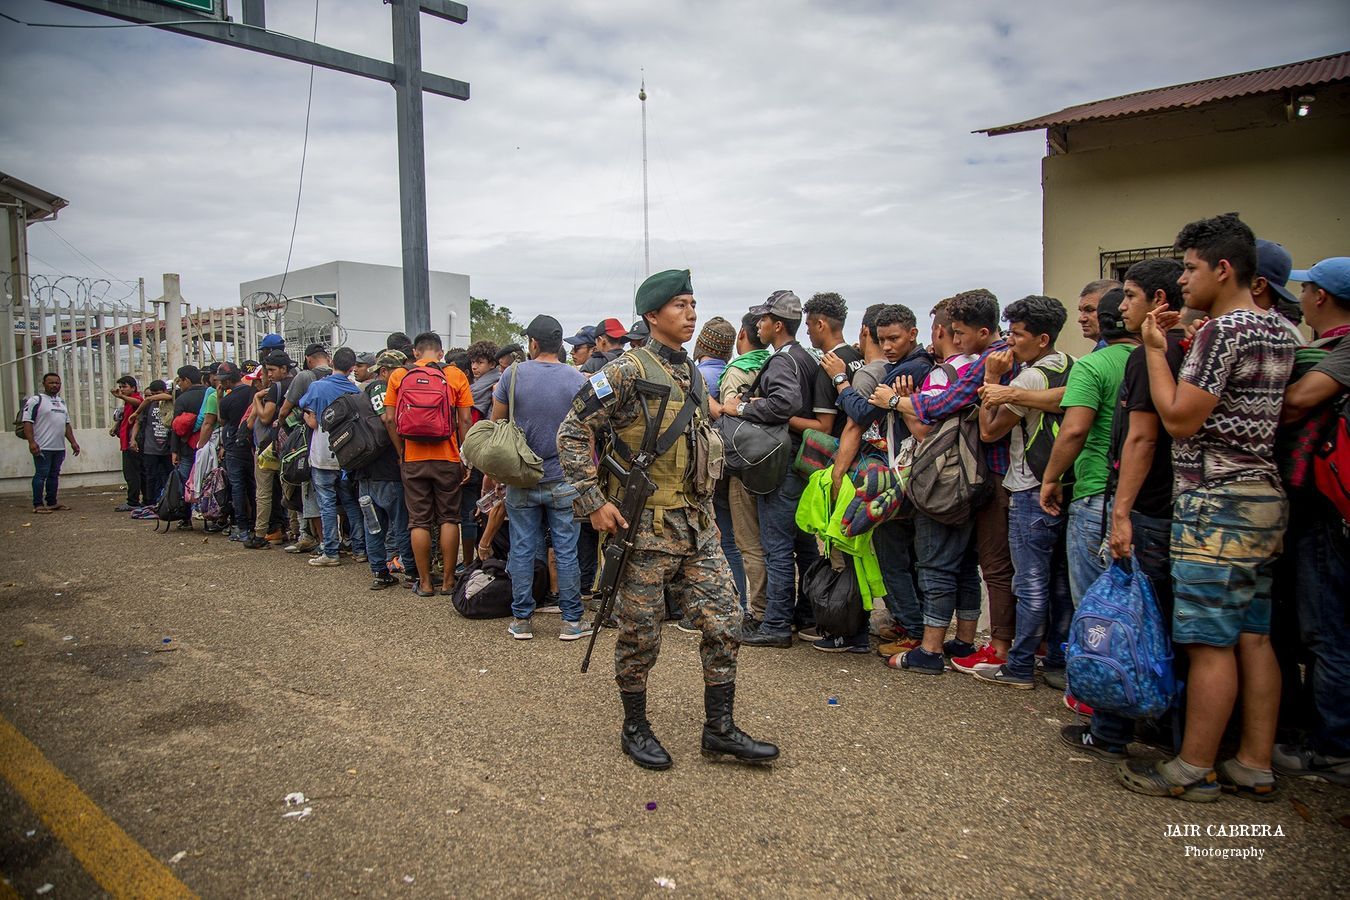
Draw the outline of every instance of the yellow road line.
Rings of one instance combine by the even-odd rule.
[[[73,854],[93,879],[113,897],[192,898],[196,896],[157,859],[129,836],[7,720],[0,715],[0,773],[39,816],[50,830]]]

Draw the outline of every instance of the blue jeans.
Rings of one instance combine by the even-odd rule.
[[[533,584],[536,558],[546,558],[545,528],[549,533],[557,567],[560,611],[565,622],[580,622],[583,612],[580,596],[580,572],[577,556],[577,544],[580,528],[579,523],[573,516],[572,505],[579,495],[577,489],[567,482],[556,481],[529,488],[508,487],[506,497],[507,514],[510,525],[510,549],[507,566],[512,588],[512,613],[517,618],[529,618],[534,612]]]
[[[1011,493],[1009,513],[1009,544],[1014,567],[1013,592],[1017,599],[1016,634],[1007,657],[1007,671],[1016,677],[1029,678],[1034,674],[1034,654],[1042,640],[1047,641],[1048,649],[1045,665],[1047,669],[1062,669],[1065,664],[1063,647],[1073,615],[1073,605],[1068,582],[1068,568],[1064,544],[1064,517],[1045,513],[1039,502],[1039,487]]]
[[[37,508],[43,506],[55,506],[59,503],[57,499],[60,470],[67,452],[63,450],[41,450],[38,455],[33,457],[35,465],[35,473],[32,480],[33,507]]]
[[[742,557],[736,543],[727,491],[727,481],[724,477],[719,483],[714,495],[714,507],[715,519],[720,535],[720,544],[731,571],[740,605],[744,608],[746,601],[746,577]]]
[[[340,549],[341,536],[338,509],[340,505],[344,509],[351,524],[351,545],[353,553],[365,553],[365,543],[363,517],[357,497],[355,485],[345,478],[340,470],[316,469],[311,469],[311,481],[318,499],[323,534],[322,549],[326,556],[337,557]]]
[[[403,553],[403,546],[408,540],[407,512],[403,497],[403,487],[401,481],[378,481],[363,478],[360,482],[360,494],[370,497],[382,530],[377,534],[364,529],[364,514],[358,520],[365,535],[365,546],[371,571],[376,577],[389,575],[388,560],[391,549]],[[410,550],[407,559],[411,560]]]
[[[1070,587],[1075,609],[1092,585],[1108,568],[1109,556],[1104,563],[1100,553],[1103,537],[1103,507],[1106,502],[1105,495],[1100,495],[1073,500],[1068,507],[1068,532],[1067,549]],[[1105,517],[1109,522],[1110,506],[1106,505]]]
[[[1173,601],[1170,550],[1172,523],[1170,519],[1159,519],[1131,511],[1133,554],[1128,566],[1135,567],[1148,578],[1153,588],[1163,620],[1165,630],[1170,634]],[[1123,747],[1134,739],[1135,720],[1107,712],[1094,710],[1090,728],[1095,740],[1107,746]],[[1184,714],[1182,694],[1177,703],[1159,720],[1159,727],[1172,729],[1174,751],[1179,751]],[[1185,654],[1177,653],[1173,665],[1179,683],[1185,678]]]
[[[1294,516],[1290,536],[1298,564],[1297,590],[1300,629],[1305,644],[1312,656],[1311,683],[1316,722],[1309,742],[1312,749],[1326,756],[1350,757],[1350,533],[1333,511]]]
[[[800,625],[813,620],[809,603],[798,591],[798,578],[820,555],[813,536],[807,535],[797,528],[795,521],[796,508],[805,488],[805,481],[790,471],[779,489],[769,494],[758,497],[760,536],[766,559],[766,610],[759,631],[764,634],[780,636],[790,635],[794,622]]]
[[[254,502],[255,491],[254,476],[254,462],[251,450],[235,451],[227,449],[224,455],[224,465],[227,480],[231,493],[231,500],[233,508],[233,521],[238,529],[252,535],[254,518],[251,508]]]
[[[879,525],[873,530],[873,545],[877,555],[882,577],[886,590],[885,603],[895,622],[905,629],[908,636],[916,639],[922,636],[923,618],[922,609],[913,571],[915,559],[914,547],[915,527],[912,520],[893,520]]]
[[[918,563],[919,585],[923,595],[923,622],[924,626],[948,628],[954,612],[958,620],[977,621],[980,614],[981,596],[974,522],[973,518],[960,525],[945,525],[920,513],[915,516],[915,541]]]

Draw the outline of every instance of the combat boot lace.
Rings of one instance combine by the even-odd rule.
[[[624,709],[624,721],[621,739],[621,748],[638,766],[653,770],[666,770],[672,766],[673,760],[654,734],[646,716],[646,691],[628,692],[620,691]]]
[[[733,716],[735,684],[705,685],[705,706],[706,720],[702,733],[702,756],[718,762],[729,756],[737,761],[749,763],[771,763],[779,757],[779,748],[773,744],[757,741],[736,727]]]

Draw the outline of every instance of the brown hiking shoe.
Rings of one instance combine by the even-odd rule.
[[[890,657],[900,653],[919,648],[921,645],[921,640],[906,637],[902,637],[891,642],[879,645],[876,652],[883,657]]]

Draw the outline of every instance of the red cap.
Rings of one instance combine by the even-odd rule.
[[[627,329],[619,319],[615,318],[607,318],[597,325],[597,333],[602,333],[615,340],[622,341],[626,341],[629,337]]]

